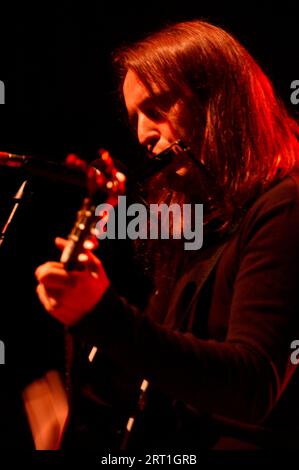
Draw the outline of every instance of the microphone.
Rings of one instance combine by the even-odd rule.
[[[28,157],[24,155],[18,155],[6,152],[0,152],[0,165],[4,166],[15,167],[21,167],[24,163]]]
[[[75,168],[71,168],[64,164],[26,155],[20,155],[7,152],[0,152],[0,167],[2,166],[10,168],[20,169],[26,178],[32,176],[34,176],[46,178],[55,182],[60,182],[75,185],[81,187],[86,187],[86,175],[82,170]]]

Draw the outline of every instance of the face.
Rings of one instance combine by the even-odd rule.
[[[132,127],[135,131],[140,144],[146,148],[150,155],[156,155],[164,150],[175,141],[180,139],[189,144],[187,129],[191,127],[187,125],[187,109],[180,100],[173,101],[155,91],[155,97],[151,96],[149,92],[134,72],[129,70],[124,80],[123,93],[129,119]],[[164,171],[152,176],[147,182],[143,183],[144,197],[150,205],[163,203],[172,204],[178,204],[182,207],[184,203],[189,202],[189,179],[184,177],[186,163],[176,159],[163,170]],[[163,272],[166,277],[175,272],[175,264],[182,249],[181,239],[171,240],[150,240],[145,244],[137,240],[135,247],[137,252],[145,262],[145,266],[159,276]],[[171,226],[172,237],[176,228],[179,233],[182,225]],[[184,181],[183,185],[178,183],[178,179]],[[181,225],[185,222],[182,218]],[[164,113],[160,112],[161,107]]]
[[[123,88],[123,93],[130,123],[136,132],[139,143],[146,148],[150,154],[155,155],[161,152],[176,140],[181,139],[186,142],[188,141],[185,130],[180,123],[181,119],[185,112],[184,106],[181,101],[172,102],[161,95],[160,100],[158,93],[156,97],[152,97],[146,88],[133,71],[129,70],[125,78]],[[163,113],[159,110],[163,107]]]

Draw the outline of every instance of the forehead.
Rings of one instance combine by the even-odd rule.
[[[128,110],[133,110],[141,104],[150,96],[146,88],[136,74],[131,70],[129,70],[126,75],[123,86],[123,94],[126,106]]]

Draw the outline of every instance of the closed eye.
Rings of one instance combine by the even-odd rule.
[[[165,119],[174,101],[169,94],[162,93],[160,94],[146,97],[139,105],[139,109],[151,120],[158,123]],[[138,112],[133,112],[128,114],[129,122],[130,126],[136,135],[138,123]]]
[[[145,109],[144,110],[144,114],[151,120],[157,122],[159,122],[165,118],[165,115],[156,107],[149,107]]]

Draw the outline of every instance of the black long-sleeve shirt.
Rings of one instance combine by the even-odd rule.
[[[91,344],[98,346],[100,352],[127,375],[147,379],[154,387],[174,400],[181,400],[200,412],[218,415],[244,423],[262,423],[275,407],[295,368],[290,361],[290,343],[299,336],[299,226],[298,175],[284,179],[257,199],[246,215],[239,229],[227,244],[216,267],[209,286],[201,291],[189,312],[191,323],[184,332],[159,323],[154,319],[149,306],[144,313],[118,295],[114,287],[110,287],[96,308],[73,329],[87,336]],[[290,426],[296,414],[289,402],[289,417],[284,416],[284,426]],[[188,308],[189,297],[182,293],[179,309]],[[201,253],[195,253],[192,266],[200,262]],[[190,271],[190,285],[196,283],[194,272]],[[173,293],[179,299],[177,287]],[[188,279],[188,268],[184,275]],[[204,325],[203,331],[198,327]]]

